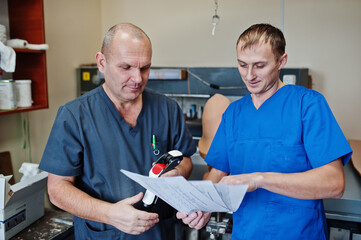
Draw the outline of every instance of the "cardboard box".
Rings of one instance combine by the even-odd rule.
[[[6,240],[12,237],[38,219],[44,215],[44,192],[47,181],[48,172],[41,172],[25,180],[10,186],[8,183],[8,179],[3,177],[0,178],[0,240]]]

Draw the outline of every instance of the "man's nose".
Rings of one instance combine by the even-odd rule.
[[[255,73],[253,67],[250,66],[247,70],[246,79],[247,80],[249,81],[250,80],[254,79],[255,75]]]
[[[141,70],[139,69],[134,69],[132,74],[132,78],[134,82],[138,83],[142,82],[142,77]]]

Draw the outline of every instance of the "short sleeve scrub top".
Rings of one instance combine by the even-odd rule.
[[[250,94],[231,104],[223,115],[222,120],[205,160],[208,164],[217,169],[234,175],[258,172],[270,172],[291,173],[302,172],[322,166],[341,157],[345,165],[350,158],[352,151],[323,96],[315,91],[294,85],[286,85],[280,89],[270,98],[264,102],[258,110],[254,107]],[[252,192],[246,193],[245,197],[239,208],[233,215],[233,221],[232,240],[247,239],[318,239],[327,239],[327,229],[322,200],[301,200],[270,192],[263,189],[258,189]]]
[[[101,86],[64,105],[59,108],[53,127],[40,164],[40,169],[60,176],[76,176],[75,186],[95,198],[114,203],[145,191],[142,187],[121,173],[120,168],[144,175],[148,175],[153,163],[163,154],[171,150],[180,150],[184,156],[190,156],[196,151],[196,147],[186,126],[182,112],[176,102],[162,95],[147,91],[143,91],[143,107],[138,117],[136,126],[132,128],[121,116],[105,92]],[[174,219],[162,220],[148,231],[139,235],[129,235],[122,232],[112,226],[75,217],[75,235],[77,239],[174,239]],[[152,138],[154,134],[158,152],[152,147]]]

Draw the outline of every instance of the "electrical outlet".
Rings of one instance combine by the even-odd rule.
[[[283,78],[283,83],[286,84],[291,84],[295,85],[296,83],[296,75],[284,75]]]
[[[26,220],[26,215],[25,210],[24,210],[19,213],[7,220],[6,219],[5,227],[5,231],[9,231],[10,230],[22,222]]]

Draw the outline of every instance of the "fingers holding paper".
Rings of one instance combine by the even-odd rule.
[[[178,212],[177,212],[176,216],[177,218],[182,220],[184,224],[188,225],[189,227],[194,228],[198,230],[204,227],[210,219],[211,213],[204,213],[200,211],[196,212],[194,212],[188,215],[186,213]]]
[[[221,183],[229,185],[248,185],[248,187],[247,192],[251,192],[261,187],[262,175],[259,173],[253,173],[249,174],[245,174],[233,175],[225,176],[218,182]]]
[[[170,171],[167,172],[161,175],[161,177],[169,177],[182,176],[186,178],[187,178],[190,176],[193,166],[192,161],[189,157],[185,157],[184,155],[183,159],[180,164]]]

